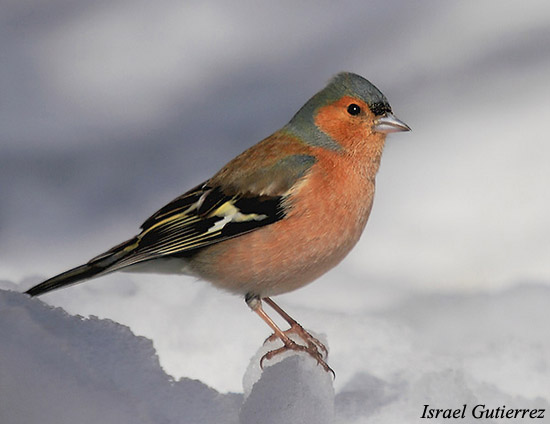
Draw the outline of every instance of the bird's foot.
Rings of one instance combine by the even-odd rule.
[[[284,331],[284,334],[288,336],[294,334],[301,338],[305,342],[307,343],[307,347],[311,350],[315,350],[324,360],[328,357],[328,351],[325,345],[307,331],[299,324],[295,321],[288,330]],[[274,341],[280,338],[274,333],[265,340],[264,343]],[[323,356],[319,352],[319,350],[323,352]]]
[[[260,358],[260,366],[263,370],[263,364],[264,360],[270,360],[275,356],[290,350],[300,352],[306,352],[316,360],[318,365],[321,365],[326,372],[330,372],[335,379],[335,372],[330,368],[317,348],[315,344],[308,345],[307,347],[297,343],[287,337],[287,340],[283,340],[284,345],[281,347],[268,352]]]

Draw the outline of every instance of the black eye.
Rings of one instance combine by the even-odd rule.
[[[361,112],[361,108],[356,104],[350,104],[347,109],[347,111],[349,114],[354,116],[359,114]]]

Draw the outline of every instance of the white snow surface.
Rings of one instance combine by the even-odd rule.
[[[378,313],[355,311],[348,314],[328,313],[331,319],[323,320],[327,334],[340,334],[331,350],[330,339],[319,337],[329,344],[329,361],[337,374],[336,381],[307,355],[287,353],[265,363],[263,371],[259,368],[259,357],[276,346],[274,341],[264,346],[255,340],[258,350],[251,358],[243,379],[242,393],[221,393],[200,381],[183,377],[175,381],[161,367],[151,340],[134,335],[129,328],[107,319],[76,316],[15,291],[0,289],[0,420],[1,424],[36,423],[205,423],[379,423],[418,422],[425,404],[441,408],[458,408],[465,404],[470,408],[478,404],[495,407],[550,409],[550,339],[549,320],[550,290],[549,286],[524,284],[498,293],[469,295],[418,295]],[[220,346],[212,360],[228,368],[233,367],[235,353]],[[208,337],[209,325],[198,321],[188,324],[198,326],[204,337]],[[15,289],[15,284],[3,281],[1,287]],[[180,361],[187,361],[183,351]]]

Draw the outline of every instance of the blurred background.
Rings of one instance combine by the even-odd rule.
[[[543,1],[459,1],[273,2],[260,6],[255,2],[3,0],[0,21],[0,276],[10,288],[22,291],[43,279],[81,263],[135,234],[140,224],[165,203],[209,177],[232,157],[284,125],[302,105],[336,73],[345,69],[365,76],[387,96],[396,115],[412,127],[412,133],[390,135],[377,182],[377,197],[365,234],[347,260],[316,283],[279,299],[291,311],[380,312],[420,295],[495,295],[515,287],[550,284],[550,145],[547,125],[550,114],[550,3]],[[165,369],[175,376],[197,377],[221,390],[237,390],[248,359],[269,331],[249,313],[243,301],[187,277],[118,274],[45,296],[43,300],[73,313],[112,318],[153,339]],[[232,365],[211,365],[218,349],[241,360]],[[328,325],[315,318],[307,324],[321,331]]]

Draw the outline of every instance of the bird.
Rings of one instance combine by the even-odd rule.
[[[410,131],[410,127],[394,115],[387,99],[370,81],[355,73],[341,72],[333,77],[324,88],[308,100],[285,126],[231,160],[209,179],[186,192],[157,211],[141,225],[139,234],[95,257],[86,263],[55,276],[27,290],[26,295],[35,296],[118,271],[160,272],[195,276],[231,293],[243,296],[246,303],[274,332],[268,339],[280,339],[282,346],[267,353],[260,359],[260,364],[285,351],[301,351],[310,355],[328,372],[335,373],[326,362],[328,354],[326,347],[274,302],[271,297],[298,289],[315,280],[339,263],[357,243],[366,225],[373,203],[375,184],[387,133]],[[290,325],[284,332],[264,310],[263,303],[267,304]],[[295,341],[294,334],[304,343]]]

